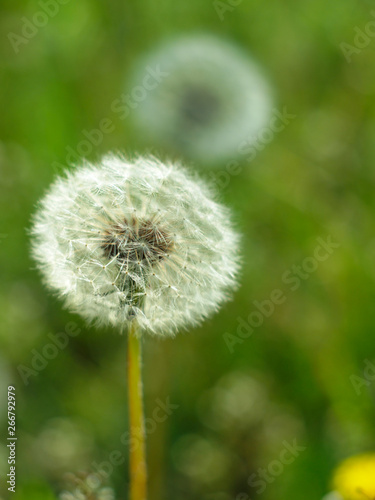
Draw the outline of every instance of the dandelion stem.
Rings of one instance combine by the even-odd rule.
[[[128,339],[128,390],[129,412],[130,438],[130,469],[130,500],[146,500],[147,496],[147,476],[145,444],[145,430],[142,387],[141,360],[141,343],[138,334],[139,327],[136,318],[130,324]]]

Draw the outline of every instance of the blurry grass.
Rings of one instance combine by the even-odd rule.
[[[46,486],[42,484],[34,484],[26,487],[23,486],[17,487],[17,491],[13,498],[16,500],[23,500],[27,498],[29,500],[56,500],[55,494]]]

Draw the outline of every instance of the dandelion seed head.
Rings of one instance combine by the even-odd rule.
[[[322,500],[344,500],[342,496],[337,492],[333,491],[335,492],[331,492],[324,496]]]
[[[103,481],[103,477],[98,474],[79,473],[78,475],[70,474],[66,474],[66,480],[70,483],[70,487],[59,495],[59,500],[115,500],[115,494],[113,489],[102,485]]]
[[[144,79],[145,68],[160,68],[166,75],[132,111],[135,123],[141,131],[158,144],[162,144],[184,153],[187,157],[207,163],[212,163],[235,157],[239,154],[239,146],[246,139],[248,144],[255,142],[260,130],[267,125],[271,115],[272,101],[270,86],[256,63],[244,52],[235,45],[210,35],[182,36],[163,44],[141,60],[133,78],[132,87],[135,88]]]
[[[178,329],[197,324],[217,310],[231,295],[239,268],[238,247],[239,239],[226,208],[214,201],[209,189],[201,180],[194,178],[180,166],[162,163],[154,158],[141,157],[131,162],[120,156],[108,155],[97,165],[86,163],[56,180],[40,204],[33,223],[33,254],[48,286],[61,296],[70,310],[99,325],[110,325],[123,329],[136,317],[142,329],[154,334],[166,335],[175,333]]]

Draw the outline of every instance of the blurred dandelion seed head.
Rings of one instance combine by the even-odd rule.
[[[255,143],[257,134],[269,122],[272,104],[271,91],[269,84],[256,64],[236,46],[210,35],[201,35],[178,38],[162,45],[142,60],[133,78],[134,87],[141,80],[145,67],[153,68],[158,67],[168,75],[147,96],[134,111],[134,119],[139,128],[158,144],[164,144],[196,160],[209,163],[236,157],[239,153],[239,145],[245,138],[250,145],[252,138]]]
[[[324,496],[322,500],[343,500],[343,497],[337,492],[330,492],[330,493]]]
[[[106,156],[98,166],[87,164],[67,173],[66,177],[57,179],[42,201],[35,217],[33,228],[33,255],[42,271],[47,285],[59,294],[71,310],[100,325],[111,325],[122,328],[136,316],[141,328],[156,334],[172,334],[180,328],[196,324],[217,310],[222,303],[230,297],[239,268],[238,236],[234,229],[228,210],[214,201],[206,185],[176,165],[164,164],[153,158],[138,158],[132,163],[118,156]]]
[[[113,489],[102,485],[102,477],[97,474],[91,474],[81,473],[77,475],[69,474],[66,475],[66,479],[69,484],[69,488],[60,494],[59,499],[62,500],[115,500],[115,494]]]
[[[31,449],[38,462],[46,473],[59,477],[62,471],[66,471],[73,467],[77,469],[87,467],[92,459],[92,455],[94,448],[94,443],[92,435],[88,427],[85,423],[63,418],[58,418],[48,421],[45,427],[35,440]]]
[[[176,468],[193,482],[197,484],[202,484],[223,485],[230,469],[230,464],[232,457],[221,443],[213,439],[206,438],[199,435],[184,435],[175,443],[172,450],[172,454]]]
[[[264,417],[268,410],[268,397],[266,389],[262,384],[253,377],[240,372],[231,372],[220,379],[216,385],[204,394],[198,407],[200,415],[205,424],[209,427],[216,430],[247,428],[260,422]]]

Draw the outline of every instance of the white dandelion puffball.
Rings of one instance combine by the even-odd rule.
[[[70,489],[60,494],[59,499],[62,500],[115,500],[115,493],[113,489],[109,487],[102,487],[103,477],[99,474],[89,474],[81,473],[77,476],[68,473],[67,478],[71,484]]]
[[[155,334],[167,335],[176,332],[179,328],[197,324],[218,309],[219,305],[229,298],[231,289],[235,286],[238,269],[238,235],[234,230],[227,209],[212,200],[209,189],[179,166],[164,164],[154,158],[139,158],[132,162],[118,156],[106,156],[97,167],[87,163],[56,180],[41,203],[35,217],[33,228],[33,255],[42,271],[46,283],[63,298],[69,309],[80,314],[87,320],[99,324],[126,328],[129,321],[136,318],[141,328]]]
[[[255,143],[260,130],[268,124],[271,115],[272,103],[270,86],[257,65],[240,48],[209,35],[183,37],[165,44],[155,50],[141,61],[132,82],[133,89],[144,82],[146,86],[145,74],[154,75],[157,70],[161,75],[147,92],[146,97],[133,105],[132,113],[136,124],[142,132],[158,143],[165,144],[195,160],[209,163],[238,156],[241,142]]]

